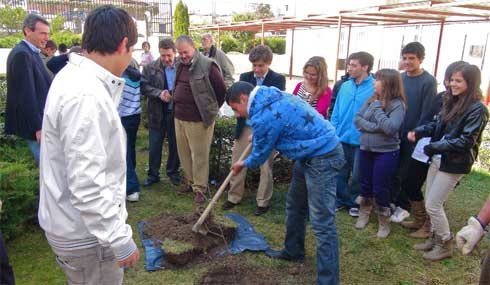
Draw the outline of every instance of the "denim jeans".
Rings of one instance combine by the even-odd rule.
[[[165,137],[167,137],[168,145],[168,154],[166,166],[166,172],[167,176],[176,178],[180,176],[179,172],[180,162],[178,155],[176,141],[174,119],[172,112],[165,112],[162,121],[162,126],[158,129],[149,128],[149,160],[148,179],[152,181],[160,181],[160,176],[159,174],[162,157],[162,150]]]
[[[383,153],[360,150],[360,181],[362,188],[361,196],[368,198],[375,196],[376,204],[381,207],[389,207],[391,190],[393,183],[393,179],[397,169],[399,158],[399,150]]]
[[[138,128],[140,123],[140,114],[135,114],[137,115],[132,115],[121,118],[122,124],[126,132],[127,138],[127,146],[126,163],[127,167],[126,184],[126,194],[129,195],[140,191],[140,186],[138,178],[135,170],[136,166],[136,159],[135,146],[137,135]]]
[[[39,164],[40,156],[40,144],[35,140],[26,140],[27,144],[33,155],[35,160],[36,160],[37,164]]]
[[[342,142],[342,146],[346,163],[341,170],[337,178],[337,191],[336,189],[337,196],[336,205],[337,207],[342,206],[349,207],[347,208],[357,207],[357,203],[355,201],[361,190],[359,180],[359,151],[360,149],[358,145],[353,145]]]
[[[304,259],[305,253],[305,239],[307,216],[311,222],[311,227],[317,239],[317,284],[339,284],[339,249],[335,218],[336,178],[344,163],[343,152],[340,143],[335,149],[326,154],[308,159],[297,160],[294,164],[293,169],[292,181],[289,187],[286,206],[286,237],[284,245],[284,252],[293,258]]]

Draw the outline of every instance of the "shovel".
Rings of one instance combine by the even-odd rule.
[[[202,227],[202,225],[206,219],[219,198],[224,191],[230,180],[233,175],[232,171],[230,171],[228,175],[220,187],[217,191],[208,205],[198,220],[194,225],[191,230],[202,235],[206,235],[208,231],[207,230],[206,228]],[[244,160],[246,156],[250,153],[252,146],[251,142],[246,148],[241,155],[239,159],[239,161]]]

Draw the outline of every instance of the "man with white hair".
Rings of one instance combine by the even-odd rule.
[[[208,57],[214,59],[221,69],[224,79],[226,87],[228,88],[235,82],[233,77],[235,70],[234,72],[234,67],[231,61],[224,52],[216,47],[213,43],[213,39],[211,33],[205,33],[201,35],[201,42],[203,49],[203,55]]]

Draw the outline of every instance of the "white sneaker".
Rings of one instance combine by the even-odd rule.
[[[135,193],[128,195],[127,194],[126,200],[131,202],[135,202],[139,201],[139,192],[135,192]]]
[[[410,216],[410,213],[402,208],[397,206],[393,214],[391,215],[390,220],[392,222],[396,223],[400,223]]]
[[[359,212],[359,208],[355,207],[353,207],[349,209],[349,215],[352,217],[359,217],[360,213]]]

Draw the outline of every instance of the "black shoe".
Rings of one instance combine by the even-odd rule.
[[[275,250],[269,249],[265,251],[265,254],[271,258],[275,259],[279,259],[289,261],[303,263],[304,261],[304,257],[293,257],[284,252],[284,250]]]
[[[229,210],[235,207],[237,204],[234,203],[229,201],[226,201],[222,206],[222,210]]]
[[[257,205],[256,210],[254,214],[256,216],[261,216],[261,215],[266,213],[269,209],[269,206],[262,207],[258,206]]]
[[[150,178],[146,178],[143,184],[143,187],[147,187],[151,186],[151,185],[159,182],[159,180],[152,179]]]

